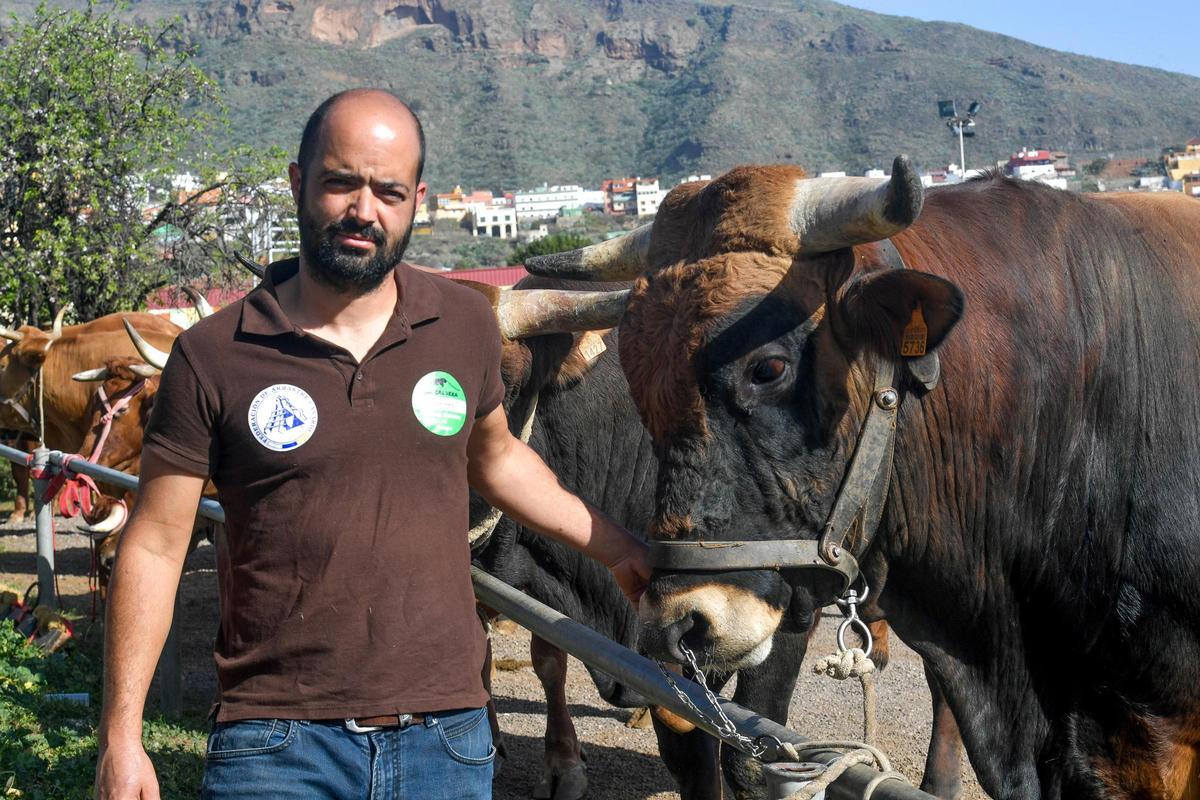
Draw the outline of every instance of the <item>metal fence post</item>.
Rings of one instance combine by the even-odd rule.
[[[183,685],[181,639],[179,633],[179,627],[181,602],[180,593],[182,585],[176,591],[171,623],[159,662],[160,700],[160,708],[164,716],[177,718],[183,715]]]
[[[55,565],[53,515],[53,498],[46,498],[45,493],[50,480],[46,471],[50,463],[50,452],[43,444],[34,451],[31,469],[34,477],[34,495],[38,588],[38,604],[55,607],[58,603],[55,581]]]

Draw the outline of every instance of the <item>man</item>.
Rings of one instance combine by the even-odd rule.
[[[500,338],[491,307],[471,290],[400,264],[415,210],[425,194],[421,124],[404,104],[381,90],[355,90],[333,96],[313,113],[289,173],[301,231],[301,258],[272,265],[261,288],[180,336],[165,370],[143,450],[140,502],[121,543],[112,583],[105,656],[105,695],[95,793],[104,800],[158,797],[154,771],[140,743],[143,700],[170,621],[170,610],[203,481],[211,474],[227,512],[228,535],[217,551],[222,620],[215,651],[221,696],[201,793],[207,798],[489,798],[493,753],[480,674],[484,650],[469,578],[467,483],[507,514],[608,564],[624,591],[635,600],[648,576],[643,543],[563,489],[535,453],[510,435],[501,404]]]

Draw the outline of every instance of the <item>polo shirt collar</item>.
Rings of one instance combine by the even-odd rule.
[[[435,281],[440,279],[402,262],[394,268],[393,277],[397,284],[398,296],[395,311],[374,350],[394,342],[404,340],[410,335],[412,327],[440,317],[442,294]],[[268,336],[285,335],[305,335],[286,315],[278,303],[276,286],[295,276],[299,270],[299,259],[295,257],[273,263],[267,267],[263,282],[246,297],[241,311],[240,330],[245,333]]]

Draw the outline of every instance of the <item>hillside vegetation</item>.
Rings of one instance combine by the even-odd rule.
[[[677,178],[692,172],[719,172],[737,163],[795,161],[812,171],[885,166],[898,152],[910,152],[924,168],[957,160],[957,144],[935,115],[937,98],[983,101],[977,137],[967,145],[969,166],[987,165],[1025,145],[1068,149],[1080,163],[1108,153],[1148,155],[1200,132],[1200,79],[1051,50],[965,26],[875,14],[820,0],[748,0],[717,5],[689,0],[249,0],[186,3],[175,0],[139,0],[127,12],[147,20],[182,15],[182,42],[197,46],[200,64],[221,82],[239,139],[294,148],[305,116],[318,101],[337,89],[366,84],[389,86],[412,101],[427,125],[430,180],[442,192],[452,184],[507,189],[635,174]]]

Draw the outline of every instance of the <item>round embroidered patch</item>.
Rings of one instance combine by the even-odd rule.
[[[467,404],[465,394],[460,384],[449,372],[435,371],[424,375],[415,385],[412,396],[412,408],[417,419],[426,429],[439,436],[451,436],[460,432],[466,422]]]
[[[260,391],[249,406],[248,419],[250,430],[259,443],[273,451],[285,451],[301,447],[314,434],[318,421],[318,414],[316,406],[309,394],[300,388],[289,384],[275,384]]]

